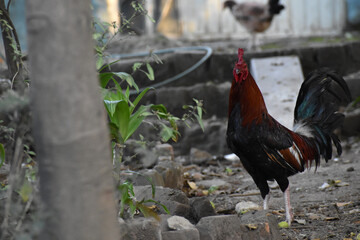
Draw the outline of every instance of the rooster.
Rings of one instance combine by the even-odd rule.
[[[284,9],[283,5],[279,4],[279,0],[268,0],[270,1],[266,4],[254,2],[249,2],[237,3],[234,1],[225,1],[222,8],[229,8],[232,14],[239,23],[247,29],[252,36],[252,41],[249,42],[248,48],[251,49],[257,47],[255,43],[256,37],[255,33],[260,33],[266,31],[270,26],[273,19],[274,15],[278,14]]]
[[[338,104],[351,101],[350,92],[345,81],[331,69],[324,68],[311,72],[303,82],[295,106],[293,131],[285,127],[275,120],[268,112],[262,95],[243,58],[244,49],[238,49],[238,59],[233,70],[233,79],[229,97],[227,137],[227,143],[229,147],[240,159],[244,167],[252,177],[255,183],[260,190],[264,203],[264,209],[268,209],[270,194],[267,180],[275,180],[284,194],[286,216],[286,220],[290,226],[293,219],[293,215],[290,203],[290,194],[288,177],[302,171],[311,166],[314,161],[318,167],[321,157],[327,161],[332,158],[332,141],[337,149],[337,154],[341,156],[342,150],[339,138],[332,132],[343,123],[344,115],[337,112]]]

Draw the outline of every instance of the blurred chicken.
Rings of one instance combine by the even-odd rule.
[[[235,18],[241,25],[247,29],[252,36],[252,39],[249,43],[248,49],[253,49],[259,47],[255,44],[256,38],[255,34],[263,32],[267,30],[270,26],[273,19],[274,15],[278,14],[284,9],[283,5],[279,4],[279,0],[269,0],[267,4],[260,3],[256,2],[248,2],[238,3],[234,1],[225,1],[223,5],[224,9],[229,8],[232,14]]]

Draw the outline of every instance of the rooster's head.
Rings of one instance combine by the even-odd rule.
[[[249,74],[247,65],[243,58],[244,52],[244,50],[240,48],[238,50],[238,60],[235,65],[233,72],[233,75],[237,83],[240,83],[247,78]]]

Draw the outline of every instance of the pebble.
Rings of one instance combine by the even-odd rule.
[[[348,172],[351,172],[355,170],[354,167],[349,167],[349,169],[348,167],[346,171]]]

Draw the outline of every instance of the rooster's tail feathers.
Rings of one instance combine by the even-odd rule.
[[[294,122],[295,126],[299,125],[306,126],[307,129],[311,131],[311,135],[315,140],[319,153],[327,160],[332,157],[332,146],[331,142],[333,142],[339,155],[341,154],[342,150],[339,138],[332,132],[342,124],[344,118],[343,114],[337,112],[340,103],[347,103],[351,101],[350,91],[346,83],[343,78],[328,68],[321,68],[310,73],[304,81],[300,89],[294,112]],[[295,132],[301,133],[301,129]]]

